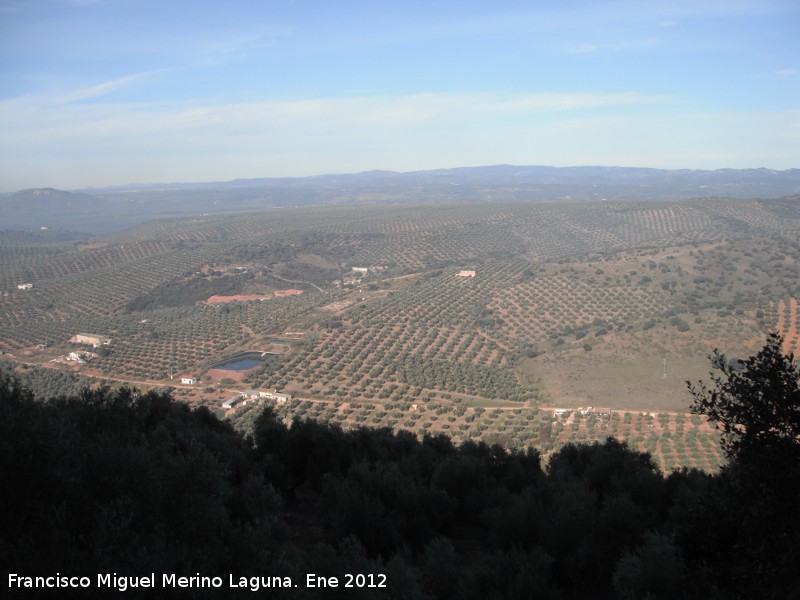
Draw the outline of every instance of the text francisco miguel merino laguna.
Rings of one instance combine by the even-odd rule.
[[[175,574],[160,574],[160,578],[154,573],[144,576],[124,576],[115,574],[97,574],[94,578],[87,576],[70,576],[57,573],[52,576],[30,576],[8,573],[8,587],[16,589],[35,588],[96,588],[115,589],[121,592],[136,588],[220,588],[227,584],[227,588],[239,588],[243,590],[256,591],[265,588],[288,588],[299,587],[289,576],[263,576],[249,577],[228,575],[227,580],[217,576],[210,577],[197,574],[193,576],[179,576]],[[359,588],[386,588],[387,578],[385,574],[348,574],[341,577],[322,576],[314,574],[307,574],[303,583],[306,588],[342,587]]]

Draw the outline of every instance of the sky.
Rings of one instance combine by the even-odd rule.
[[[140,183],[212,181],[359,172],[375,169],[406,171],[499,164],[570,166],[588,165],[702,169],[763,167],[780,170],[800,167],[800,8],[797,0],[298,0],[0,0],[0,192],[36,187],[71,189]]]

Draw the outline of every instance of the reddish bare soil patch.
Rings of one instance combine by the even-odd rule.
[[[205,374],[204,378],[215,382],[219,382],[223,379],[230,379],[240,383],[243,382],[247,374],[247,371],[238,371],[219,369],[210,369]]]
[[[778,321],[776,327],[777,331],[783,335],[784,339],[784,343],[783,348],[784,352],[796,352],[797,354],[800,340],[800,334],[798,331],[798,323],[800,319],[798,315],[798,301],[794,298],[790,298],[788,304],[788,309],[789,317],[785,318],[787,303],[783,300],[779,301],[778,312]]]

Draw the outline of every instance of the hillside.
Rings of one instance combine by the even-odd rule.
[[[158,220],[116,235],[59,241],[44,233],[0,233],[0,349],[16,364],[60,369],[103,380],[125,381],[144,386],[176,386],[179,399],[220,410],[220,402],[245,389],[281,390],[293,396],[285,415],[302,414],[351,426],[366,423],[415,433],[442,432],[457,442],[481,439],[517,448],[532,446],[551,453],[568,441],[615,435],[652,454],[663,468],[684,465],[715,469],[721,461],[715,433],[688,419],[685,382],[706,376],[708,355],[717,346],[733,357],[751,354],[769,330],[784,334],[788,350],[798,350],[798,269],[800,220],[794,198],[773,201],[701,200],[670,202],[523,203],[491,205],[296,208],[240,215]],[[220,371],[212,366],[239,352],[272,353],[258,368],[242,372]],[[69,341],[80,332],[109,337],[111,344],[92,350]],[[576,408],[601,407],[604,416],[581,420]],[[180,387],[182,375],[200,376],[201,385]],[[571,416],[554,420],[554,409],[568,409]],[[69,353],[91,351],[80,362]]]
[[[499,165],[401,173],[386,171],[295,178],[247,179],[224,182],[139,185],[62,192],[54,190],[27,190],[0,199],[0,216],[7,228],[22,229],[37,228],[42,225],[91,233],[116,231],[157,218],[262,210],[273,207],[324,205],[483,203],[619,200],[665,201],[698,198],[773,198],[800,193],[800,169],[777,171],[766,169],[677,170],[613,167],[556,167]]]
[[[6,196],[0,196],[0,216],[6,228],[29,229],[38,229],[42,227],[57,229],[81,229],[80,225],[87,220],[91,222],[100,214],[107,213],[112,209],[105,200],[88,194],[57,190],[52,188],[23,190]]]

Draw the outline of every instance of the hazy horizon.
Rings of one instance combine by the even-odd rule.
[[[794,168],[800,152],[800,43],[796,35],[800,6],[790,1],[685,2],[581,1],[567,5],[516,0],[490,6],[475,2],[408,3],[238,2],[215,4],[58,0],[24,2],[0,0],[0,128],[0,191],[45,187],[68,189],[166,182],[200,182],[389,170],[398,172],[503,164],[568,166],[609,165],[671,169]]]
[[[591,169],[627,170],[644,169],[677,173],[684,172],[709,173],[731,171],[759,171],[764,170],[777,173],[800,170],[800,167],[789,167],[785,169],[773,169],[762,166],[735,168],[722,167],[715,169],[664,169],[657,167],[634,167],[622,165],[567,165],[566,166],[506,164],[460,166],[412,170],[371,169],[362,171],[313,173],[309,175],[285,176],[269,176],[237,177],[229,179],[214,179],[190,181],[134,181],[104,185],[90,185],[72,188],[59,188],[47,185],[11,190],[0,190],[0,194],[7,195],[25,191],[50,189],[74,193],[88,193],[105,190],[151,188],[155,191],[158,186],[172,186],[203,187],[217,184],[228,185],[238,182],[249,182],[289,180],[313,180],[317,178],[356,177],[373,173],[381,173],[397,175],[410,175],[450,171],[454,172],[471,169],[493,169],[506,167],[516,169],[563,169],[568,170]],[[577,180],[574,185],[582,185]]]

